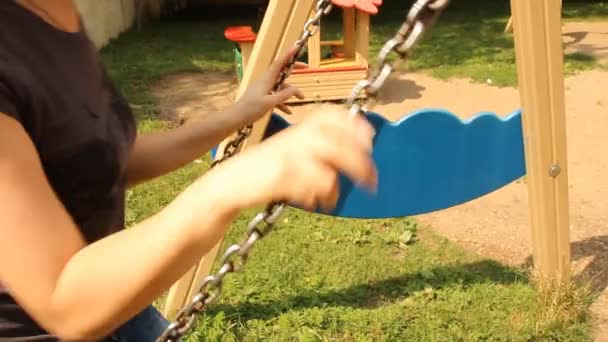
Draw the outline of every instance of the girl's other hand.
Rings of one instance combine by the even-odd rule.
[[[276,83],[283,68],[289,61],[295,53],[295,48],[293,48],[285,54],[279,59],[272,63],[269,69],[256,81],[250,86],[237,102],[236,105],[240,107],[245,115],[245,125],[250,124],[256,121],[265,114],[275,108],[279,109],[287,114],[291,114],[291,110],[283,103],[292,97],[303,98],[303,94],[298,88],[284,84],[282,88],[277,92],[273,92]],[[299,62],[294,63],[294,69],[305,68],[307,64]]]

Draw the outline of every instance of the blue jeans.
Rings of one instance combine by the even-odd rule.
[[[164,331],[168,327],[170,323],[165,319],[161,313],[156,310],[153,306],[149,306],[118,329],[111,337],[111,341],[122,342],[155,342],[156,340]]]

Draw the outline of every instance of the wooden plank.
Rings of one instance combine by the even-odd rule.
[[[255,43],[244,43],[240,44],[241,49],[242,63],[242,69],[245,70],[248,64],[253,50],[254,44]]]
[[[335,57],[331,57],[333,58],[328,58],[323,60],[322,65],[323,67],[329,66],[331,67],[343,65],[341,66],[363,66],[356,59],[356,58],[351,59],[347,58]]]
[[[306,82],[291,82],[291,84],[301,89],[306,89],[322,87],[350,86],[352,88],[362,78],[358,77],[352,77],[349,79],[345,79],[329,81],[322,81],[316,82],[318,81]]]
[[[196,264],[194,267],[190,269],[187,273],[183,275],[181,279],[173,285],[168,293],[163,309],[163,313],[165,317],[171,318],[175,317],[177,313],[186,303],[186,299],[190,290],[191,284],[194,278],[195,272],[198,267]]]
[[[289,19],[282,29],[283,33],[280,39],[280,43],[278,48],[274,49],[276,56],[286,53],[292,47],[302,34],[304,25],[309,16],[308,15],[313,9],[315,2],[314,0],[292,0],[287,2],[293,3],[292,10],[289,14]],[[254,125],[251,135],[244,144],[244,148],[257,144],[262,140],[272,112],[270,111]],[[256,67],[260,68],[259,72],[253,75],[259,77],[275,58],[265,59],[256,60]],[[254,50],[254,55],[257,49],[263,51],[263,46],[258,47],[256,43]],[[261,31],[259,37],[263,37],[264,41],[272,39],[264,36]],[[243,87],[240,91],[244,91]],[[279,0],[282,2],[285,0]],[[272,41],[276,44],[276,41]]]
[[[355,58],[356,44],[357,43],[356,36],[356,15],[355,8],[345,8],[343,11],[343,25],[344,45],[343,43],[344,54],[346,58]]]
[[[284,53],[289,49],[293,47],[297,39],[301,37],[305,23],[309,17],[309,13],[312,13],[316,0],[296,0],[293,7],[292,11],[280,41],[279,42],[279,47],[277,51],[277,55]]]
[[[511,16],[508,21],[504,31],[506,33],[508,33],[512,32],[513,21],[513,17]]]
[[[356,59],[358,65],[368,66],[369,48],[369,26],[370,20],[369,15],[360,11],[357,11],[356,30]]]
[[[296,81],[310,80],[311,82],[317,79],[321,79],[321,80],[329,78],[334,79],[349,79],[355,77],[360,77],[360,75],[366,75],[366,69],[361,69],[351,70],[347,69],[345,70],[335,71],[331,72],[303,73],[294,73],[287,79],[291,82]]]
[[[298,69],[293,71],[292,75],[297,75],[304,74],[315,75],[324,74],[339,73],[351,71],[356,72],[367,71],[368,68],[363,67],[358,65],[341,64],[343,65],[329,66],[323,66],[320,68],[314,69],[310,68]]]
[[[250,67],[245,70],[242,81],[237,91],[237,97],[240,97],[254,81],[262,75],[278,54],[279,44],[286,31],[286,26],[291,19],[293,9],[297,2],[303,0],[272,0],[269,4],[267,11],[259,31],[255,45],[250,58]]]
[[[202,280],[209,274],[213,267],[217,256],[221,251],[220,249],[223,244],[216,244],[198,264],[195,271],[193,273],[193,277],[189,288],[185,298],[192,299],[196,294],[202,284]]]
[[[244,70],[243,77],[237,91],[237,97],[241,96],[250,84],[264,73],[275,58],[279,46],[279,42],[284,34],[287,24],[291,17],[294,6],[297,2],[304,1],[309,2],[312,9],[312,0],[271,0],[269,4],[250,58],[248,67]],[[184,275],[170,290],[165,307],[165,314],[168,318],[172,318],[176,308],[180,308],[185,301],[190,301],[192,297],[183,297],[183,288],[187,287],[186,295],[194,293],[192,289],[198,285],[202,279],[210,273],[220,247],[223,243],[223,238],[217,244],[194,268],[192,272],[196,274],[196,278],[189,273]],[[225,139],[220,146],[216,158],[220,158],[223,154],[223,148],[229,139]],[[264,118],[257,126],[266,126],[268,119]],[[258,132],[253,138],[259,140],[261,136]],[[310,13],[310,9],[305,12]]]
[[[308,96],[303,99],[294,99],[288,103],[295,104],[300,104],[324,101],[344,100],[347,96],[342,92],[335,92],[331,93],[327,93],[323,93],[313,94],[313,96]],[[362,94],[361,98],[364,97]]]
[[[530,216],[535,269],[542,280],[567,280],[570,275],[570,245],[566,137],[563,61],[560,6],[556,0],[511,0],[520,95],[523,109],[523,125],[530,204]],[[560,168],[558,173],[554,167]]]
[[[322,89],[311,88],[309,89],[301,89],[304,95],[304,99],[297,99],[297,98],[289,103],[298,103],[313,102],[320,101],[328,97],[335,99],[344,99],[349,97],[353,88],[349,86],[347,87],[330,87]]]
[[[292,75],[288,82],[302,90],[305,97],[304,99],[290,99],[287,103],[300,103],[320,101],[330,99],[334,100],[345,99],[349,97],[354,86],[358,82],[366,77],[366,71],[352,71],[325,73],[305,74]]]
[[[513,32],[513,17],[511,16],[508,21],[505,28],[504,33],[509,33]],[[563,7],[563,0],[560,0],[560,13]]]
[[[342,40],[323,40],[325,41],[320,41],[320,45],[323,46],[342,46],[344,45],[344,41]]]
[[[313,36],[309,38],[308,45],[308,67],[314,69],[321,67],[321,30],[322,24],[320,24],[319,31]],[[312,11],[310,17],[314,17],[316,11]]]

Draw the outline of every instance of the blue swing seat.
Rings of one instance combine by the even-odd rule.
[[[394,123],[387,120],[377,113],[368,113],[367,118],[376,130],[373,155],[379,174],[378,192],[373,194],[359,188],[344,176],[340,177],[340,196],[337,207],[327,215],[351,218],[389,218],[411,216],[441,210],[479,198],[512,182],[525,175],[525,164],[521,117],[521,111],[517,111],[504,118],[488,112],[481,113],[469,120],[464,121],[448,111],[437,109],[425,109],[413,113]],[[288,122],[278,115],[273,114],[266,131],[267,137],[289,126]]]

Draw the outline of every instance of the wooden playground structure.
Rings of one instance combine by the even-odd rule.
[[[492,124],[502,129],[510,123],[509,135],[522,143],[522,160],[526,170],[517,170],[509,176],[500,176],[499,183],[511,181],[514,175],[527,175],[530,203],[530,223],[535,270],[541,278],[550,281],[567,281],[570,277],[570,247],[568,185],[563,63],[561,28],[561,3],[557,0],[511,0],[512,17],[522,111],[503,121],[492,119]],[[263,73],[277,57],[293,46],[315,4],[315,0],[271,0],[259,33],[238,31],[226,34],[241,47],[243,54],[243,74],[237,93],[240,97],[250,84]],[[165,316],[172,317],[197,295],[202,280],[210,274],[222,245],[221,241],[171,288],[165,306]],[[323,100],[334,96],[341,97],[352,88],[356,78],[343,77],[344,87],[324,82],[336,80],[334,75],[326,79],[319,76],[324,65],[329,66],[331,62],[324,64],[316,47],[321,47],[319,35],[309,48],[309,72],[293,73],[294,80],[316,84],[326,92],[315,92],[315,85],[304,89],[309,100]],[[341,46],[343,55],[334,58],[348,59],[358,67],[367,66],[366,48],[369,38],[361,33],[362,45],[346,43],[358,40],[347,38],[346,24],[344,42],[330,42],[335,46]],[[256,123],[243,149],[259,143],[264,137],[274,113],[268,113]],[[376,199],[360,199],[355,192],[342,199],[345,206],[363,208]],[[425,128],[449,117],[446,113],[416,113],[420,120],[428,117]],[[391,127],[413,125],[407,117],[398,124],[374,121],[383,127],[380,138],[390,134]],[[472,125],[487,121],[488,117],[483,117],[475,123],[458,122],[460,128],[472,129]],[[395,216],[410,212],[408,208],[398,208],[392,213],[375,215]],[[352,36],[352,12],[345,11],[344,17]],[[220,147],[215,158],[221,158],[227,139]],[[379,153],[383,153],[382,141],[377,140]],[[359,47],[363,52],[360,60],[356,58]],[[473,194],[455,201],[471,200]],[[450,204],[439,203],[440,208],[447,208]],[[516,136],[511,127],[520,128]],[[430,161],[428,165],[441,165],[436,161]],[[367,28],[366,18],[359,22]],[[351,217],[342,211],[335,214]],[[453,195],[446,191],[447,198]],[[479,146],[468,146],[473,150]],[[330,92],[334,86],[336,93]],[[521,126],[513,125],[521,122]]]
[[[322,25],[317,33],[308,40],[307,47],[307,67],[294,70],[286,82],[301,89],[304,94],[304,99],[295,98],[288,100],[288,103],[298,103],[346,99],[357,82],[366,77],[369,67],[369,38],[370,16],[378,13],[378,8],[383,2],[379,0],[374,0],[371,7],[356,8],[353,1],[344,0],[337,3],[342,8],[342,39],[334,40],[322,40]],[[243,70],[248,67],[250,58],[257,36],[250,26],[235,26],[226,28],[225,37],[237,45],[237,62],[240,58],[237,67],[240,79]],[[315,11],[311,10],[309,16],[313,16]]]

